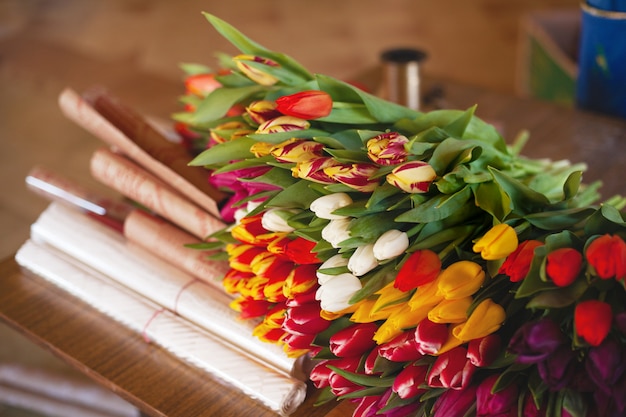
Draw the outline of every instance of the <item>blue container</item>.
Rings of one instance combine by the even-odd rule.
[[[599,112],[618,117],[626,118],[626,12],[600,9],[583,2],[582,7],[582,20],[580,46],[578,63],[579,69],[577,84],[577,106],[582,109]]]

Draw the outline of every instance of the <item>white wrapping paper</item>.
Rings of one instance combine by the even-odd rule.
[[[95,308],[132,329],[142,334],[151,341],[160,345],[182,359],[206,371],[215,377],[238,388],[247,395],[256,399],[271,409],[283,415],[289,415],[302,403],[306,395],[306,386],[303,382],[262,364],[236,349],[223,343],[223,340],[154,303],[142,297],[104,275],[81,264],[66,254],[43,243],[29,240],[19,250],[15,258],[19,264],[90,304]]]
[[[32,238],[52,246],[163,307],[198,325],[238,348],[253,358],[299,379],[305,378],[299,361],[288,357],[279,346],[263,342],[252,335],[253,322],[238,320],[236,312],[229,307],[232,298],[203,281],[196,278],[151,254],[139,246],[128,241],[120,234],[71,208],[59,203],[51,203],[31,227]]]

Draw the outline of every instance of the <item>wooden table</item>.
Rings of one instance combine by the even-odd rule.
[[[40,278],[20,269],[13,259],[6,259],[0,265],[0,318],[38,344],[51,351],[76,368],[137,406],[141,411],[152,416],[189,417],[214,416],[272,416],[272,412],[236,391],[212,379],[205,373],[178,360],[159,347],[145,342],[141,337]],[[579,112],[529,100],[518,99],[465,86],[442,84],[447,102],[453,108],[466,108],[478,102],[478,115],[500,126],[507,137],[513,137],[520,129],[528,129],[531,135],[525,154],[534,157],[567,158],[574,162],[586,161],[590,168],[584,178],[585,182],[600,179],[604,180],[603,194],[607,197],[615,193],[626,192],[623,182],[623,168],[626,164],[626,122]],[[314,408],[316,393],[312,390],[306,402],[296,412],[295,416],[335,416],[350,415],[353,406],[349,403],[332,403]]]

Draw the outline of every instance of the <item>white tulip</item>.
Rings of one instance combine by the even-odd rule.
[[[396,229],[392,229],[382,234],[374,244],[373,251],[374,256],[377,260],[381,261],[394,258],[403,254],[409,245],[408,235],[406,233]]]
[[[342,219],[347,216],[332,214],[335,210],[349,205],[353,203],[351,197],[345,193],[335,193],[333,194],[329,194],[318,198],[310,204],[310,208],[315,214],[319,218],[331,220],[338,219]]]
[[[331,220],[322,230],[321,235],[323,239],[331,244],[333,248],[338,248],[340,243],[346,239],[350,238],[350,234],[349,230],[351,219],[349,218],[344,218],[340,219]]]
[[[322,285],[327,281],[332,278],[337,275],[329,275],[319,271],[320,270],[345,266],[348,264],[348,259],[340,254],[338,254],[333,256],[320,265],[318,270],[316,274],[319,284]]]
[[[334,276],[319,287],[316,293],[316,299],[320,301],[321,308],[329,312],[338,312],[347,308],[351,305],[349,301],[355,293],[362,289],[362,285],[359,279],[355,276],[348,273],[338,275]]]
[[[370,244],[358,247],[349,259],[348,264],[348,268],[353,274],[357,276],[361,276],[374,269],[378,264],[378,260],[374,257],[373,248],[374,244]]]
[[[288,210],[276,208],[271,208],[263,214],[261,221],[262,226],[267,230],[273,232],[285,232],[289,233],[296,229],[288,224],[285,218],[290,216],[294,214],[294,210]]]

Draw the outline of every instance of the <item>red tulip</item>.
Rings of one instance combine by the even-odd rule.
[[[215,79],[215,74],[196,74],[187,77],[184,81],[185,86],[187,92],[201,97],[204,97],[216,89],[222,86],[220,82]]]
[[[534,256],[534,249],[537,247],[542,245],[542,242],[535,240],[526,240],[519,245],[515,251],[508,256],[500,268],[499,273],[508,275],[511,282],[518,282],[524,279],[528,273]]]
[[[493,334],[477,339],[474,339],[469,342],[467,356],[472,364],[478,367],[483,367],[490,366],[500,353],[502,344],[500,336]]]
[[[402,291],[408,291],[433,281],[437,276],[441,269],[441,262],[437,254],[430,250],[429,249],[414,251],[400,269],[397,274],[394,282],[394,286]]]
[[[456,347],[444,353],[437,358],[428,375],[428,385],[434,388],[450,388],[454,390],[464,389],[468,386],[476,368],[467,358],[467,350],[463,347]]]
[[[609,279],[614,277],[617,280],[624,280],[626,277],[626,244],[620,236],[606,234],[593,240],[589,245],[586,251],[586,257],[588,262],[594,269],[597,275],[602,279]]]
[[[420,359],[423,355],[418,350],[415,342],[414,331],[405,331],[390,341],[379,346],[379,352],[381,356],[389,360],[396,362],[414,361]]]
[[[422,354],[427,355],[433,355],[437,353],[448,339],[449,335],[448,326],[447,324],[435,323],[428,319],[424,319],[416,326],[414,336],[415,334],[415,341],[417,350]]]
[[[577,277],[581,269],[583,258],[580,252],[572,248],[561,248],[549,253],[546,258],[546,273],[558,287],[565,287],[571,285]]]
[[[337,332],[330,337],[329,343],[329,347],[332,353],[339,357],[346,357],[359,356],[373,348],[376,344],[373,338],[375,333],[379,326],[374,323],[359,323],[347,327]]]
[[[426,389],[419,387],[425,382],[428,370],[428,366],[417,366],[413,364],[403,369],[395,378],[392,387],[393,391],[398,394],[399,398],[406,399],[411,398],[426,392]]]
[[[291,333],[308,334],[316,334],[326,329],[330,325],[330,321],[323,319],[320,315],[321,310],[318,303],[310,303],[295,307],[292,307],[287,310],[285,319],[283,323],[283,328]]]
[[[324,117],[330,114],[333,102],[331,96],[325,92],[316,90],[311,90],[299,92],[291,95],[279,97],[276,101],[276,109],[286,115],[296,117],[307,120]]]
[[[304,264],[316,264],[321,263],[313,249],[317,243],[307,239],[297,237],[286,244],[285,255],[292,261],[297,264],[303,265]]]
[[[577,334],[592,346],[598,346],[604,341],[610,330],[613,316],[611,306],[604,302],[596,300],[587,300],[577,304],[574,315],[574,323]]]

